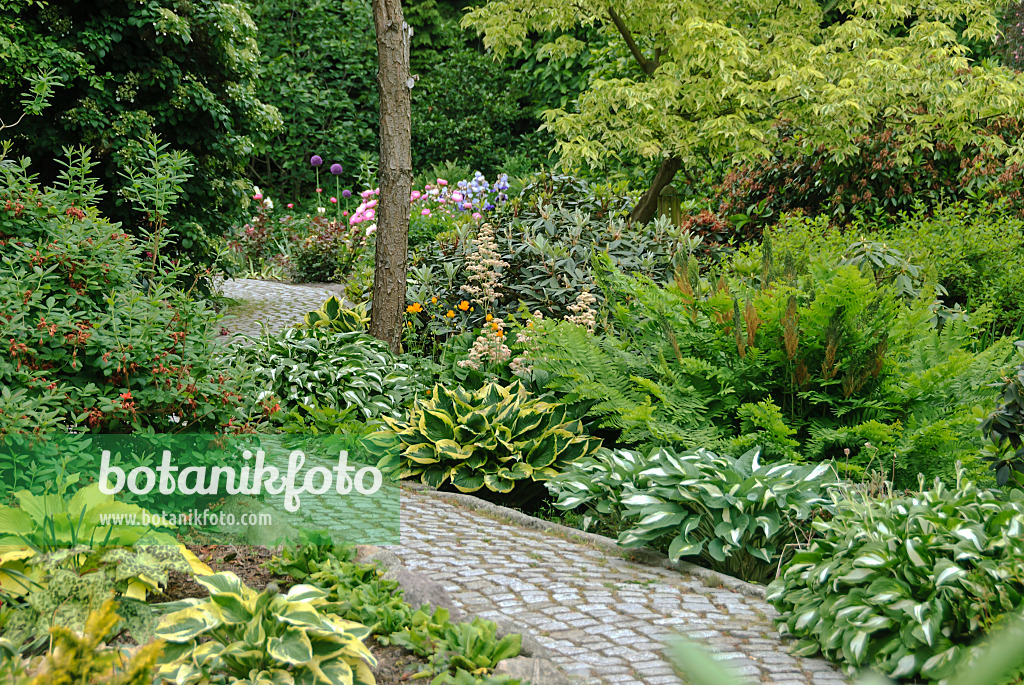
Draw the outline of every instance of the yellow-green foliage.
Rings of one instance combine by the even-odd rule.
[[[398,472],[400,478],[419,476],[425,484],[436,488],[449,481],[462,492],[473,492],[485,487],[491,491],[508,493],[521,481],[545,481],[558,474],[565,466],[597,449],[601,441],[583,435],[580,421],[571,417],[567,406],[535,398],[517,381],[506,387],[492,382],[473,392],[457,386],[451,390],[436,384],[430,399],[417,401],[407,421],[384,418],[391,429],[371,436],[371,441],[384,449],[387,455],[381,461],[381,467]]]
[[[126,647],[117,648],[109,646],[108,642],[117,635],[120,618],[115,611],[116,605],[113,599],[105,601],[99,610],[90,613],[81,634],[61,626],[50,629],[51,645],[47,654],[26,664],[19,661],[18,657],[7,649],[0,667],[0,674],[10,677],[5,681],[13,685],[151,685],[155,678],[157,661],[165,644],[159,641],[149,643],[132,652]]]

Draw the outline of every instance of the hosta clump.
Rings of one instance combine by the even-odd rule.
[[[406,365],[395,361],[385,344],[360,332],[335,332],[328,326],[308,329],[288,329],[280,333],[248,340],[236,350],[240,358],[256,367],[257,374],[264,379],[264,386],[254,393],[262,398],[274,396],[285,405],[301,404],[339,409],[355,408],[365,419],[395,413],[404,401],[414,393],[417,387]]]
[[[701,449],[681,454],[659,447],[645,457],[632,452],[602,450],[592,458],[581,460],[548,487],[558,496],[557,507],[568,510],[587,505],[596,515],[620,517],[628,528],[619,535],[619,543],[625,546],[652,545],[666,547],[671,560],[697,556],[711,568],[759,583],[771,578],[779,561],[798,540],[801,528],[816,510],[829,504],[828,488],[837,482],[828,465],[804,466],[786,463],[760,465],[758,450],[751,450],[738,459]]]
[[[451,390],[439,385],[434,386],[429,400],[417,400],[407,420],[385,419],[391,430],[377,433],[369,439],[386,451],[380,467],[398,472],[400,478],[420,477],[422,482],[436,488],[449,482],[461,492],[474,492],[482,488],[501,493],[511,492],[519,482],[548,480],[573,462],[597,449],[601,442],[582,433],[580,421],[570,416],[568,406],[533,397],[519,382],[506,386],[490,382],[474,392],[457,386]]]
[[[156,631],[157,636],[168,643],[161,661],[160,677],[180,685],[219,681],[257,683],[348,685],[373,685],[375,680],[371,670],[377,662],[362,641],[370,632],[365,626],[324,613],[318,608],[325,603],[325,591],[308,585],[297,585],[282,595],[273,586],[260,593],[247,587],[231,572],[195,577],[210,593],[210,599],[188,599],[174,604],[183,608],[164,617]]]
[[[936,482],[933,488],[919,493],[879,500],[858,497],[837,501],[835,518],[812,523],[820,535],[807,550],[796,554],[782,576],[769,587],[768,597],[781,612],[784,629],[799,639],[795,650],[806,655],[818,653],[842,661],[852,669],[872,668],[895,679],[939,680],[948,677],[995,618],[1020,607],[1024,585],[1024,503],[1017,493],[1007,500],[961,479],[953,489]]]

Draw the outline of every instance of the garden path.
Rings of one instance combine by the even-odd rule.
[[[550,652],[549,658],[585,684],[634,685],[679,684],[661,651],[661,640],[673,632],[683,633],[705,644],[749,681],[779,685],[841,685],[846,679],[827,661],[793,656],[773,625],[774,609],[761,598],[724,587],[714,587],[695,575],[634,562],[581,541],[570,540],[554,531],[525,526],[435,493],[402,489],[401,545],[391,548],[405,566],[440,581],[450,593],[453,603],[468,614],[514,622],[529,631]],[[233,332],[258,331],[261,320],[275,329],[295,323],[305,312],[318,307],[328,291],[322,288],[253,281],[226,281],[221,291],[228,297],[255,303],[255,307],[239,307],[225,325]]]
[[[238,301],[240,305],[229,307],[222,321],[225,342],[234,333],[256,336],[261,333],[261,324],[265,324],[268,330],[272,332],[301,323],[304,315],[310,311],[318,309],[329,296],[342,294],[344,287],[333,284],[291,284],[282,282],[247,279],[233,279],[219,283],[219,294]]]

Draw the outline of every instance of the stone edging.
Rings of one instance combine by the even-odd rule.
[[[504,519],[525,527],[557,534],[563,537],[578,539],[598,548],[643,564],[675,570],[696,577],[710,587],[723,587],[744,595],[764,600],[766,596],[766,588],[685,561],[673,562],[664,554],[649,547],[623,548],[613,539],[527,515],[519,511],[488,502],[468,494],[443,492],[435,490],[421,483],[402,482],[401,487],[445,500]]]

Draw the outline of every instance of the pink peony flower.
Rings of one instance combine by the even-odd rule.
[[[478,212],[476,212],[472,214],[472,218],[476,220],[478,220],[482,218],[482,215]]]
[[[365,216],[367,220],[371,220],[374,218],[375,214],[375,210],[371,208],[370,208],[365,211]]]
[[[253,199],[257,201],[261,201],[263,199],[263,195],[261,193],[257,193],[253,195]]]
[[[430,216],[431,213],[429,208],[425,208],[420,211],[422,216]]]
[[[294,204],[292,203],[288,203],[287,206],[287,208],[291,209],[294,208]]]
[[[332,204],[336,204],[337,202],[337,198],[332,196],[329,200]]]
[[[452,199],[456,202],[460,202],[463,200],[463,196],[461,192],[455,191],[457,192],[452,193]]]
[[[440,186],[447,186],[448,183],[447,180],[438,178],[437,183]]]

